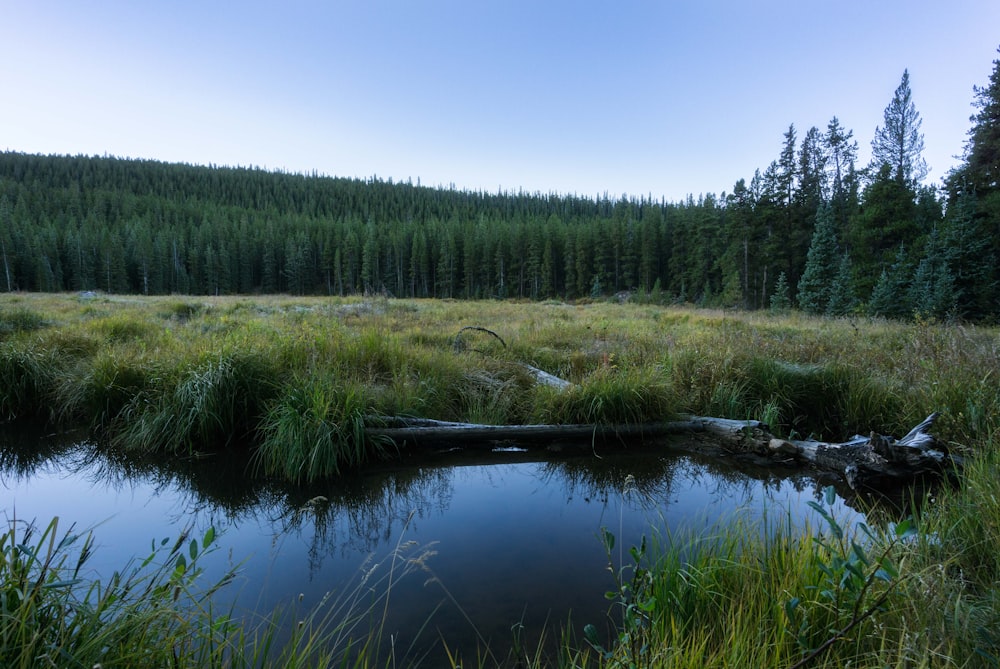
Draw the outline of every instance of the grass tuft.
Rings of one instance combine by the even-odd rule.
[[[365,417],[371,410],[365,401],[361,386],[337,385],[326,379],[309,378],[295,381],[284,387],[265,415],[260,427],[261,437],[254,456],[255,469],[260,474],[301,483],[310,482],[339,475],[345,470],[356,468],[383,454],[388,444],[368,438],[365,434]]]
[[[22,346],[8,342],[0,344],[0,420],[8,421],[23,418],[41,416],[45,418],[51,407],[49,400],[54,380],[58,373],[57,368],[46,353],[36,348]]]
[[[231,572],[206,590],[197,590],[194,585],[201,573],[199,564],[202,554],[211,548],[215,536],[211,531],[197,540],[184,533],[175,541],[164,540],[142,561],[115,573],[102,583],[84,579],[95,544],[91,533],[60,532],[56,518],[43,528],[11,521],[6,531],[0,534],[0,663],[10,669],[45,666],[116,667],[208,666],[224,660],[230,626],[224,618],[212,621],[205,607],[205,597],[232,578]]]
[[[114,437],[115,444],[128,449],[190,453],[207,446],[217,448],[242,442],[252,435],[266,403],[273,394],[274,370],[265,358],[250,352],[232,352],[205,360],[183,374],[173,389],[157,393],[138,393],[118,417],[122,429]]]
[[[620,370],[609,366],[600,368],[586,377],[581,383],[564,390],[545,388],[539,389],[536,396],[535,421],[556,424],[635,424],[670,420],[676,415],[678,403],[671,383],[662,370],[655,368]]]
[[[21,306],[0,310],[0,340],[9,334],[31,332],[47,327],[51,324],[43,315],[32,309]]]

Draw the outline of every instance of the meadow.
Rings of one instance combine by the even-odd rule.
[[[1000,438],[1000,335],[995,328],[926,322],[899,323],[876,319],[822,319],[799,314],[708,310],[647,304],[254,297],[143,297],[94,294],[9,294],[0,296],[0,420],[85,429],[110,450],[190,456],[238,451],[252,455],[248,475],[304,483],[345,474],[374,460],[394,457],[399,445],[367,437],[365,430],[395,415],[492,424],[656,422],[685,414],[765,420],[778,435],[839,440],[873,431],[900,436],[933,411],[943,412],[933,432],[967,461],[959,479],[916,500],[914,523],[844,529],[817,504],[816,539],[775,529],[766,541],[753,528],[723,527],[712,540],[678,537],[637,546],[626,551],[604,536],[622,615],[618,639],[566,638],[557,658],[528,648],[495,662],[533,666],[995,666],[1000,660],[1000,478],[997,467]],[[30,666],[43,646],[87,665],[116,666],[102,644],[83,643],[96,628],[76,629],[99,599],[81,595],[73,566],[85,558],[90,543],[56,539],[56,527],[24,537],[13,523],[0,545],[1,595],[7,666]],[[121,635],[130,666],[157,666],[162,657],[144,646],[175,648],[180,666],[263,666],[274,658],[208,609],[162,593],[190,593],[196,603],[219,584],[199,585],[186,565],[213,542],[207,536],[188,549],[188,537],[145,565],[174,565],[170,570],[132,577],[154,583],[133,603],[186,626],[148,626],[148,634]],[[342,623],[318,611],[291,663],[311,667],[324,654],[324,639]],[[572,382],[566,391],[537,384],[525,363]],[[112,613],[94,617],[111,636],[130,616]],[[350,655],[361,666],[392,665],[373,651]],[[130,586],[110,602],[127,602],[142,589]],[[87,586],[106,593],[131,581]]]

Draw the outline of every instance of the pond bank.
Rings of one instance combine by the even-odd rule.
[[[615,587],[607,572],[609,558],[599,541],[604,528],[625,546],[694,538],[732,526],[758,528],[762,535],[792,525],[802,530],[816,518],[806,503],[820,498],[821,483],[807,477],[782,478],[760,467],[725,467],[684,454],[679,444],[661,443],[606,454],[600,458],[507,451],[487,454],[444,452],[388,468],[375,468],[343,481],[301,489],[254,485],[211,460],[131,463],[88,443],[51,446],[47,457],[35,460],[7,444],[0,449],[9,468],[0,473],[7,496],[20,519],[60,517],[60,527],[95,528],[96,550],[88,564],[87,577],[105,579],[155,541],[183,533],[200,538],[213,531],[217,551],[198,557],[204,584],[222,579],[234,564],[240,565],[232,582],[212,597],[219,611],[236,605],[246,626],[282,609],[335,608],[370,569],[373,584],[387,561],[396,560],[399,572],[390,592],[373,593],[390,597],[381,625],[416,656],[428,652],[444,663],[440,642],[470,658],[487,645],[498,658],[511,651],[514,626],[522,625],[521,641],[537,645],[543,633],[549,636],[548,652],[556,652],[562,629],[580,639],[585,624],[597,625],[608,638],[619,615],[603,594]],[[845,521],[857,522],[861,515],[838,501],[835,513]],[[359,626],[355,640],[380,631]],[[361,612],[369,607],[368,597],[356,604]],[[277,641],[287,641],[288,630],[277,633]]]
[[[634,305],[269,298],[139,298],[4,295],[0,297],[0,412],[5,420],[76,426],[134,452],[164,451],[179,459],[216,456],[248,458],[256,479],[312,485],[394,449],[353,439],[366,415],[407,416],[489,424],[544,422],[630,424],[688,414],[762,420],[784,438],[840,441],[872,429],[900,436],[934,410],[942,412],[934,434],[967,462],[955,487],[940,489],[920,507],[920,539],[893,545],[891,559],[906,568],[878,620],[867,618],[851,631],[857,645],[835,643],[813,666],[896,666],[910,661],[927,666],[965,666],[1000,655],[1000,608],[993,593],[1000,578],[1000,398],[1000,338],[995,328],[865,320],[836,320]],[[832,559],[830,550],[774,541],[733,548],[732,542],[705,546],[696,564],[703,579],[677,581],[689,568],[666,559],[655,566],[651,582],[662,586],[645,627],[629,629],[656,651],[659,666],[790,666],[805,645],[827,642],[817,637],[789,637],[789,616],[809,609],[817,622],[822,602],[785,612],[790,593],[824,591],[817,561]],[[451,343],[459,326],[492,323],[509,348],[455,353]],[[574,382],[573,393],[542,389],[518,368],[522,361]],[[630,644],[618,638],[608,664],[627,661]],[[595,648],[582,641],[575,646],[594,661]],[[740,563],[740,580],[728,567]]]

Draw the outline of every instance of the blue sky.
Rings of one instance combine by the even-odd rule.
[[[273,1],[152,0],[104,1],[0,0],[0,149],[37,153],[108,155],[200,164],[239,165],[362,178],[373,176],[470,189],[655,196],[677,201],[689,194],[721,193],[778,157],[786,128],[794,122],[800,139],[811,125],[824,129],[833,115],[855,135],[863,162],[883,113],[906,68],[923,127],[929,184],[939,182],[962,150],[972,112],[973,86],[986,84],[1000,45],[1000,3],[996,0],[775,0],[607,1]]]

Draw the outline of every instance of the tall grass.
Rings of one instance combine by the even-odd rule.
[[[0,346],[0,415],[9,420],[36,416],[89,426],[117,442],[138,449],[184,452],[218,450],[226,445],[254,449],[267,437],[269,451],[278,445],[275,419],[282,414],[287,437],[290,415],[308,416],[306,397],[285,396],[290,385],[316,378],[319,387],[331,380],[363,399],[364,411],[483,423],[554,422],[640,422],[661,420],[679,412],[767,420],[778,434],[838,440],[874,429],[899,435],[934,410],[944,412],[937,428],[960,450],[1000,435],[1000,402],[995,391],[1000,355],[995,331],[982,328],[812,319],[793,313],[783,317],[617,304],[580,305],[440,302],[430,301],[208,298],[196,303],[169,298],[79,300],[71,296],[0,296],[1,313],[18,315]],[[538,388],[518,365],[528,363],[574,382],[568,393]],[[466,351],[454,351],[456,337],[467,325],[493,327],[504,340],[467,341]],[[306,442],[289,448],[307,460],[273,471],[306,472],[318,451]],[[343,462],[327,461],[330,475],[364,460],[348,448]],[[355,434],[336,418],[338,440]],[[319,435],[303,427],[297,434],[314,445]],[[378,443],[351,447],[375,449],[368,455],[378,457]]]
[[[658,367],[636,368],[624,371],[607,366],[599,368],[585,377],[582,382],[566,390],[546,388],[538,390],[534,417],[538,422],[560,424],[636,424],[671,420],[677,414],[678,402],[669,378]]]
[[[328,592],[308,611],[295,607],[246,620],[234,610],[217,610],[212,595],[238,578],[235,566],[207,583],[202,565],[205,555],[216,550],[217,537],[211,528],[198,538],[185,531],[176,538],[155,542],[147,556],[105,576],[93,574],[90,564],[96,552],[93,532],[60,531],[58,517],[44,527],[12,520],[0,537],[0,662],[5,668],[70,667],[126,667],[135,669],[168,667],[289,668],[390,666],[416,664],[420,657],[416,647],[396,648],[382,632],[394,586],[402,580],[423,571],[433,550],[400,539],[394,550],[379,561],[360,566],[355,579],[340,592]]]
[[[123,448],[188,454],[205,449],[216,450],[231,444],[239,444],[252,436],[266,403],[274,394],[275,373],[269,362],[263,357],[250,352],[234,351],[204,360],[182,373],[176,384],[160,393],[138,392],[116,418],[120,426],[114,441]]]
[[[105,581],[88,580],[88,565],[96,545],[91,533],[59,532],[57,518],[43,528],[11,521],[7,530],[0,535],[0,657],[5,667],[75,666],[136,667],[188,666],[220,664],[228,650],[226,637],[230,632],[223,617],[213,621],[207,605],[213,590],[225,584],[232,574],[202,592],[193,588],[200,571],[199,559],[213,542],[212,532],[197,540],[182,534],[176,541],[161,543],[143,560],[109,576]]]
[[[0,402],[0,420],[11,420],[28,417],[43,416],[50,410],[50,404],[47,396],[55,375],[54,364],[42,353],[29,347],[3,341],[0,345]]]
[[[366,436],[365,419],[372,409],[365,401],[363,387],[337,383],[329,379],[313,377],[295,380],[283,389],[280,396],[269,408],[260,427],[262,434],[255,455],[255,467],[262,474],[296,482],[310,482],[341,473],[344,468],[357,468],[382,454],[388,443]]]
[[[34,331],[46,327],[51,324],[42,315],[26,306],[13,306],[8,308],[0,310],[0,339],[9,334]]]
[[[263,298],[129,299],[2,295],[0,304],[0,419],[81,423],[133,448],[179,452],[250,449],[262,475],[304,482],[340,473],[380,455],[386,446],[361,437],[364,422],[382,413],[485,422],[642,422],[665,419],[677,412],[763,419],[778,433],[836,440],[872,430],[899,436],[933,411],[943,411],[934,432],[968,462],[956,483],[915,502],[921,534],[891,549],[901,578],[881,608],[809,666],[988,666],[1000,664],[1000,506],[1000,337],[996,328],[821,319],[791,313],[780,316],[637,305],[420,301]],[[649,607],[647,622],[597,641],[610,656],[588,646],[566,648],[565,666],[760,666],[792,666],[836,624],[818,600],[831,553],[778,527],[765,532],[736,524],[712,538],[655,547],[658,559],[642,564],[650,598],[627,601]],[[454,336],[466,325],[489,327],[501,334],[507,346],[455,352]],[[524,361],[574,382],[571,390],[559,392],[535,386],[517,367]],[[798,597],[811,622],[804,642],[784,605]],[[33,565],[54,564],[36,529]],[[26,647],[28,636],[13,627],[12,647]],[[60,575],[37,596],[59,591]],[[33,592],[12,576],[14,594]],[[4,556],[15,555],[12,539],[4,540]],[[72,575],[73,558],[56,571]],[[59,607],[39,604],[34,611],[52,612]]]
[[[601,656],[604,667],[820,667],[951,666],[954,658],[943,655],[941,645],[926,643],[912,623],[922,619],[911,597],[920,572],[907,564],[919,535],[908,521],[883,530],[863,524],[844,527],[825,504],[810,502],[818,513],[817,524],[794,529],[789,518],[779,515],[750,523],[736,519],[708,531],[680,536],[666,532],[627,550],[616,546],[615,535],[605,529],[603,538],[616,588],[608,594],[617,604],[618,622],[610,639],[591,624],[585,629],[585,639]],[[832,489],[826,490],[826,504],[833,503]]]

